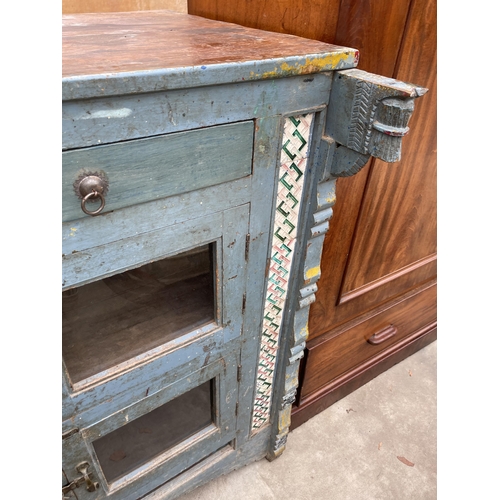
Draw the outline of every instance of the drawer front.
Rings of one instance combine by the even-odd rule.
[[[409,335],[430,324],[436,320],[436,286],[432,286],[418,294],[386,310],[326,341],[309,347],[301,395],[304,398],[330,383],[336,378],[393,345]]]
[[[62,194],[63,222],[87,217],[81,207],[81,201],[75,193],[73,185],[75,181],[84,171],[88,173],[104,172],[109,184],[109,190],[105,197],[105,206],[103,213],[144,202],[184,193],[238,179],[250,175],[252,171],[253,139],[253,120],[239,123],[230,124],[113,144],[63,152],[63,189]],[[92,212],[99,206],[99,202],[94,203],[87,202],[87,208]]]

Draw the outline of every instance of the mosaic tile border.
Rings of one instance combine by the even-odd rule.
[[[271,255],[267,281],[267,288],[257,378],[256,391],[252,421],[252,429],[257,430],[269,421],[273,382],[283,311],[287,296],[290,272],[296,241],[298,217],[303,193],[304,177],[307,166],[311,128],[314,114],[309,114],[285,118],[280,161],[280,167]]]

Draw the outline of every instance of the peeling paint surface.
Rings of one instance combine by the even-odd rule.
[[[320,274],[320,266],[316,266],[305,271],[305,275],[307,280],[311,280],[312,279]]]
[[[308,339],[309,332],[307,323],[306,326],[303,328],[302,328],[300,333],[302,337],[306,340]]]
[[[335,192],[333,192],[328,194],[325,201],[328,203],[335,204],[336,202],[336,197]]]
[[[344,67],[350,67],[353,65],[355,58],[351,52],[347,52],[325,54],[305,58],[305,61],[299,61],[293,64],[284,62],[277,66],[271,71],[260,73],[250,72],[250,79],[269,79],[281,77],[315,73],[325,71],[340,69]]]
[[[83,114],[79,117],[76,117],[76,119],[81,119],[83,120],[88,119],[107,118],[105,119],[118,118],[124,118],[132,114],[132,110],[128,108],[120,108],[122,109],[110,110],[101,110],[90,112]]]

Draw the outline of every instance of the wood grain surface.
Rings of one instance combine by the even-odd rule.
[[[394,165],[376,161],[365,197],[350,255],[350,260],[341,293],[353,290],[397,271],[436,253],[436,137],[437,133],[435,116],[432,111],[436,99],[435,84],[435,74],[428,78],[426,74],[428,66],[435,65],[435,52],[429,51],[429,41],[424,30],[414,29],[415,33],[409,33],[403,46],[402,62],[396,74],[397,78],[414,79],[425,82],[432,90],[426,98],[415,101],[416,110],[410,124],[411,133],[403,142],[403,160]],[[376,252],[367,253],[366,249],[376,249]],[[427,147],[422,151],[421,143],[426,143]],[[409,65],[415,55],[418,60]],[[408,29],[416,28],[414,21]],[[423,15],[419,11],[418,19]],[[381,259],[380,254],[386,257]]]
[[[437,276],[436,209],[437,130],[436,125],[436,8],[434,0],[414,0],[409,4],[406,23],[401,28],[399,53],[393,51],[393,77],[404,81],[415,82],[429,89],[425,97],[416,101],[414,114],[409,124],[411,133],[403,140],[402,161],[391,165],[375,160],[362,178],[341,179],[338,183],[336,219],[326,240],[322,268],[324,272],[317,296],[318,300],[311,308],[309,346],[316,352],[303,367],[303,382],[299,405],[293,417],[294,428],[412,353],[436,339],[436,290],[419,293],[414,299],[404,297],[424,284],[435,281]],[[369,321],[345,328],[376,307],[388,307],[379,317],[391,323],[406,322],[403,335],[399,334],[371,358],[364,359],[363,351],[370,352],[355,339],[365,338],[370,334]],[[367,50],[360,49],[360,68],[368,63],[377,64],[373,48],[368,45]],[[342,352],[345,357],[339,362],[338,357]],[[336,336],[344,328],[345,334]],[[399,297],[405,299],[398,305]],[[334,371],[328,370],[335,365]]]
[[[143,10],[161,10],[165,9],[177,12],[187,13],[187,0],[62,0],[62,10],[63,14],[77,13],[104,12],[142,11]]]
[[[214,19],[239,24],[250,27],[282,33],[288,33],[311,39],[319,40],[329,43],[334,43],[339,13],[340,0],[332,0],[327,3],[307,0],[282,0],[271,2],[264,0],[257,0],[242,2],[236,2],[232,0],[188,0],[188,13],[198,15],[210,19]]]
[[[322,263],[322,275],[316,302],[312,305],[309,325],[310,339],[316,338],[382,303],[386,302],[427,281],[436,277],[436,136],[436,27],[435,4],[432,0],[379,2],[376,9],[372,2],[343,2],[342,8],[352,5],[341,17],[350,13],[351,18],[366,19],[340,33],[339,41],[362,42],[359,67],[421,85],[430,89],[426,95],[415,102],[415,112],[409,124],[411,132],[403,139],[402,160],[394,165],[375,160],[354,177],[338,180],[337,185],[337,201],[329,232],[326,237]],[[394,18],[394,34],[382,34],[384,7],[389,20]],[[374,22],[373,30],[365,25],[370,18]],[[359,17],[359,9],[364,5],[365,16]],[[382,46],[374,46],[379,34]]]
[[[396,344],[409,335],[427,325],[433,324],[436,317],[436,286],[432,286],[418,294],[387,309],[359,324],[323,342],[318,339],[308,345],[308,355],[303,385],[301,391],[301,402],[340,376],[379,354],[387,348]],[[368,341],[373,335],[388,327],[392,327],[395,331],[395,335],[378,345],[372,345]]]
[[[316,54],[329,54],[343,50],[343,48],[294,36],[254,30],[236,25],[224,24],[202,18],[164,10],[160,11],[150,11],[110,13],[105,16],[93,13],[63,16],[62,49],[63,77],[119,72],[126,72],[232,63]]]
[[[309,326],[310,340],[424,282],[436,274],[435,195],[435,109],[432,80],[435,76],[436,23],[431,0],[350,0],[326,2],[285,1],[271,4],[260,0],[241,6],[227,0],[188,0],[188,11],[194,14],[254,27],[289,33],[356,48],[360,51],[359,69],[418,84],[432,89],[427,95],[416,103],[416,110],[410,124],[410,135],[403,140],[403,160],[395,165],[372,160],[360,173],[352,177],[339,179],[337,183],[337,202],[324,245],[321,269],[322,275],[315,303],[311,307]]]
[[[411,0],[344,0],[340,3],[339,20],[334,38],[336,43],[344,44],[347,40],[360,51],[359,69],[386,76],[393,76],[409,11]]]

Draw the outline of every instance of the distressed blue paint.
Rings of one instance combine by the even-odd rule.
[[[161,136],[147,138],[78,150],[63,152],[63,174],[62,183],[63,213],[62,220],[66,222],[88,216],[81,211],[80,202],[72,191],[73,183],[82,169],[93,171],[105,170],[109,183],[109,192],[106,196],[106,204],[103,213],[161,198],[192,191],[209,186],[225,183],[249,175],[252,169],[251,165],[253,153],[253,122],[243,122]],[[186,159],[185,151],[191,152]]]
[[[62,79],[62,101],[118,95],[134,94],[226,84],[247,80],[278,79],[292,76],[343,69],[354,68],[357,64],[357,50],[341,47],[337,47],[329,53],[313,53],[301,56],[286,57],[255,61],[249,61],[201,66],[191,66],[153,70],[115,73],[69,77]],[[310,60],[327,60],[332,56],[343,55],[337,59],[335,64],[325,64],[320,68],[310,67]]]
[[[332,77],[332,73],[322,73],[315,76],[314,81],[307,81],[301,76],[279,79],[272,82],[259,80],[243,82],[236,85],[221,85],[188,89],[183,89],[135,95],[109,97],[105,99],[92,98],[76,101],[64,101],[62,110],[63,118],[62,137],[63,149],[70,149],[188,130],[222,124],[286,114],[295,109],[312,109],[326,105],[329,100]],[[116,111],[125,108],[130,109],[132,113],[118,117],[112,113],[108,117],[104,111]]]

